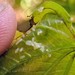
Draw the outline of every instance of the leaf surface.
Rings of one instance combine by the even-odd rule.
[[[46,8],[49,8],[47,9],[46,9],[41,12],[37,12],[36,13],[37,9],[33,15],[35,20],[34,21],[38,19],[36,26],[33,26],[27,33],[27,35],[23,35],[20,40],[17,41],[10,49],[5,55],[0,58],[0,75],[32,75],[75,75],[74,70],[74,65],[75,49],[75,41],[73,32],[72,28],[73,28],[68,14],[62,7],[55,3],[50,1],[51,2],[46,2],[42,5]],[[41,14],[42,12],[41,20],[40,17],[37,17],[38,13]],[[53,8],[52,6],[53,4]],[[66,25],[67,23],[67,27]],[[69,27],[68,25],[69,23]]]

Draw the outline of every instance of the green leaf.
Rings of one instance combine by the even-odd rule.
[[[51,2],[53,6],[53,8],[50,4],[50,7],[49,6],[50,2],[45,2],[43,5],[47,8],[49,7],[50,8],[51,6],[51,9],[45,9],[45,10],[40,13],[43,13],[41,20],[40,21],[40,16],[38,19],[39,19],[38,23],[34,26],[26,33],[28,35],[23,35],[20,40],[17,41],[10,49],[7,53],[0,58],[0,75],[75,75],[74,68],[73,66],[75,65],[74,63],[75,45],[75,41],[73,32],[71,32],[73,27],[72,26],[69,16],[66,11],[61,11],[64,10],[62,7],[57,4],[53,2]],[[55,9],[56,13],[51,13],[50,11],[55,12],[54,11]],[[38,15],[38,11],[34,17],[34,18]],[[69,27],[65,25],[69,23]],[[34,19],[36,20],[38,18]],[[52,9],[53,9],[53,11],[51,10]],[[48,3],[48,7],[47,4]],[[46,11],[47,10],[47,14]]]
[[[58,4],[54,2],[50,1],[45,1],[44,3],[39,6],[41,7],[38,7],[38,10],[37,8],[33,14],[35,24],[36,23],[40,21],[42,21],[40,20],[44,17],[42,16],[48,13],[50,13],[58,15],[60,18],[61,16],[61,18],[70,31],[73,35],[75,38],[74,34],[75,36],[75,33],[72,27],[71,26],[72,23],[71,22],[70,16],[65,9]],[[61,9],[62,9],[62,10],[61,11]],[[64,16],[63,17],[63,15],[64,15]]]
[[[74,39],[73,40],[72,35],[68,29],[63,22],[60,21],[62,21],[61,18],[60,18],[56,15],[52,14],[48,14],[44,16],[46,18],[43,18],[41,22],[38,24],[37,25],[35,29],[36,30],[32,32],[28,35],[34,36],[35,40],[36,41],[43,44],[46,49],[45,50],[45,51],[40,54],[40,52],[39,53],[36,51],[38,50],[34,48],[33,50],[35,49],[35,54],[32,54],[35,56],[30,58],[32,59],[28,61],[28,62],[21,65],[12,70],[13,71],[7,74],[8,75],[14,75],[12,74],[17,75],[61,75],[59,74],[64,75],[68,75],[68,74],[71,70],[72,63],[74,62],[74,50],[75,52],[74,47],[75,46]],[[42,32],[41,34],[40,32],[38,36],[38,31],[39,31],[42,30]],[[26,38],[23,40],[27,40]],[[39,48],[38,51],[41,51],[40,50]],[[73,75],[75,74],[71,74],[69,75]],[[30,50],[32,50],[31,48]],[[30,37],[29,38],[30,40]]]
[[[47,2],[44,2],[38,10],[38,12],[41,12],[45,9],[50,9],[54,11],[55,13],[56,14],[60,16],[64,21],[67,25],[68,22],[70,25],[70,17],[66,10],[58,4],[54,2],[50,1],[45,1]],[[38,21],[34,21],[37,22],[38,22]],[[33,19],[35,20],[35,18]],[[61,9],[62,9],[62,10],[61,11]],[[59,11],[59,12],[58,13],[58,11]],[[38,13],[38,15],[39,15],[39,14]],[[64,16],[63,17],[63,15],[64,15]],[[35,17],[35,16],[34,15],[34,17]],[[36,20],[37,20],[37,19],[36,18]]]

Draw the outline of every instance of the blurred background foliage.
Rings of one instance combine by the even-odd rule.
[[[37,6],[39,6],[42,2],[44,2],[44,1],[48,1],[48,0],[7,0],[14,8],[16,12],[17,20],[18,21],[18,26],[17,29],[18,31],[25,33],[30,27],[29,19],[31,19],[31,15],[35,8],[36,9]],[[75,0],[49,0],[49,1],[53,1],[61,5],[62,6],[68,11],[69,14],[71,15],[71,20],[72,20],[73,25],[75,25]],[[20,34],[18,33],[18,34]],[[19,35],[18,36],[19,36]]]
[[[26,12],[23,14],[27,15],[26,14],[30,15],[31,14],[31,10],[32,12],[35,7],[36,9],[36,6],[45,1],[48,1],[46,0],[8,0],[13,6],[15,9],[19,9],[24,11],[22,12]],[[63,6],[71,15],[75,15],[75,0],[48,0],[50,1],[54,1]]]

